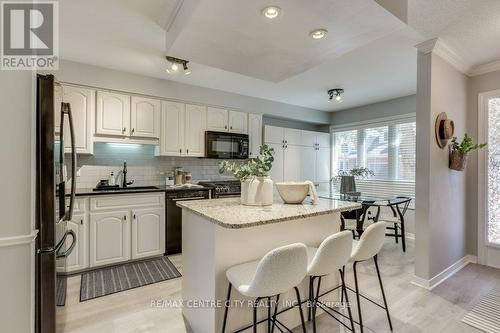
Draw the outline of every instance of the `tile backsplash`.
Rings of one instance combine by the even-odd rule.
[[[127,177],[129,181],[134,180],[134,185],[142,186],[149,185],[161,185],[165,184],[165,173],[169,171],[173,171],[175,167],[181,167],[186,171],[190,171],[194,180],[202,180],[231,179],[231,175],[220,175],[218,171],[218,164],[219,160],[213,159],[182,157],[172,157],[154,156],[155,147],[151,145],[138,145],[102,143],[94,143],[94,155],[78,155],[77,164],[79,175],[77,178],[77,188],[94,188],[100,179],[107,179],[112,171],[116,177],[122,169],[124,160],[126,160],[128,172]],[[122,178],[120,174],[118,181]]]

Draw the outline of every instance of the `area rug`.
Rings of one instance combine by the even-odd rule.
[[[81,274],[80,301],[81,302],[135,288],[179,277],[181,274],[167,257],[163,257],[150,260],[119,265],[100,269]]]
[[[464,323],[488,333],[496,333],[500,332],[500,286],[498,286],[485,296],[481,300],[462,320]]]
[[[56,306],[65,306],[66,297],[67,283],[67,277],[57,275],[56,278]]]

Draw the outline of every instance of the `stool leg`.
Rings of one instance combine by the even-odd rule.
[[[229,307],[231,293],[232,285],[233,284],[229,283],[226,301],[225,308],[224,317],[223,322],[222,333],[225,333],[225,331],[227,319]]]
[[[267,323],[267,332],[270,333],[271,331],[271,297],[268,297],[267,300],[268,304],[267,305],[268,318]]]
[[[276,300],[276,302],[274,312],[272,319],[273,323],[272,322],[271,333],[275,332],[274,331],[274,327],[275,327],[277,313],[279,301],[280,295],[277,295]]]
[[[358,314],[359,318],[360,332],[362,333],[364,332],[363,327],[362,318],[361,307],[359,290],[357,276],[357,272],[356,267],[358,262],[356,260],[353,264],[353,272],[355,284],[355,291],[357,300]]]
[[[309,292],[308,305],[307,310],[308,308],[308,321],[311,321],[312,312],[313,294],[313,277],[309,277]]]
[[[254,303],[253,306],[253,333],[257,333],[257,312],[258,304],[260,300],[260,298],[257,298]]]
[[[405,232],[404,219],[405,218],[401,217],[401,223],[400,221],[401,226],[402,242],[403,253],[404,252],[406,252],[406,245]]]
[[[306,330],[304,318],[301,301],[299,289],[297,287],[293,288],[295,289],[297,299],[300,315],[303,332],[304,333],[306,333]]]
[[[340,278],[341,276],[342,290],[342,299],[344,295],[345,295],[350,323],[352,332],[355,332],[355,329],[353,320],[350,306],[348,298],[347,291],[345,283],[344,274],[343,270],[340,270],[339,268]]]
[[[345,265],[344,265],[341,270],[342,278],[345,276]],[[344,300],[344,293],[341,293],[341,302],[345,301]],[[347,299],[346,300],[347,302]]]
[[[312,317],[313,325],[313,333],[316,333],[317,328],[316,327],[316,318],[317,304],[319,297],[320,293],[320,289],[321,277],[318,277],[318,281],[316,294],[314,298],[313,307],[313,319]]]
[[[373,256],[375,264],[380,287],[382,293],[383,299],[389,325],[391,332],[393,329],[388,307],[387,303],[383,286],[379,270],[377,259],[377,255]]]

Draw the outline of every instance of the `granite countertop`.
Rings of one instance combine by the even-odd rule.
[[[195,187],[190,188],[178,187],[172,187],[164,185],[156,185],[155,188],[134,188],[134,186],[130,186],[128,190],[122,190],[116,189],[95,191],[91,188],[80,188],[76,190],[76,196],[90,196],[112,194],[135,194],[139,193],[162,192],[171,192],[186,191],[207,190],[212,188],[205,186],[203,188]],[[66,197],[70,195],[69,193],[66,193]]]
[[[301,205],[287,204],[277,201],[271,206],[247,206],[240,204],[240,198],[228,198],[226,199],[203,200],[189,201],[181,201],[177,202],[177,206],[192,212],[207,219],[211,222],[226,228],[244,228],[286,221],[303,218],[353,210],[361,208],[361,204],[357,203],[337,200],[323,199],[319,199],[318,205],[312,205],[308,199]]]

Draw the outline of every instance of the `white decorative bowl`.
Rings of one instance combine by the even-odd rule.
[[[278,191],[283,201],[288,204],[301,204],[309,193],[309,184],[305,182],[277,182],[276,185]]]

